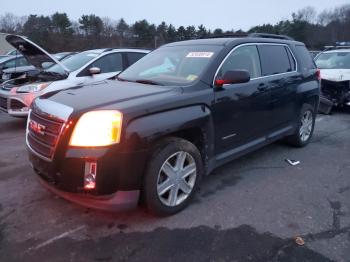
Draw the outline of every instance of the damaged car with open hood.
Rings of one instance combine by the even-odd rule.
[[[315,61],[317,66],[320,70],[321,82],[321,101],[319,111],[326,114],[330,113],[333,107],[342,107],[350,105],[350,45],[348,48],[336,49],[323,52],[316,57]]]
[[[0,110],[4,111],[12,116],[19,117],[27,117],[31,103],[37,97],[50,92],[55,92],[75,86],[81,86],[98,82],[113,78],[119,73],[148,53],[150,50],[132,49],[98,49],[86,51],[77,54],[60,61],[40,47],[26,38],[15,35],[7,35],[6,40],[24,56],[30,64],[38,70],[34,72],[26,74],[25,77],[21,77],[7,81],[1,84],[0,89]],[[48,63],[52,66],[47,67]]]

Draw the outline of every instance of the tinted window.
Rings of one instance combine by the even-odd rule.
[[[285,47],[280,45],[261,45],[259,47],[260,59],[261,57],[262,72],[263,76],[265,76],[283,73],[289,72],[293,71],[289,59],[287,51]]]
[[[250,74],[251,78],[256,78],[261,76],[261,69],[258,51],[256,45],[250,46],[243,46],[238,48],[228,56],[218,73],[217,77],[222,77],[227,71],[238,70],[247,70]]]
[[[131,52],[132,53],[127,53],[128,63],[129,61],[129,66],[133,64],[143,57],[143,56],[147,55],[145,53],[141,53]]]
[[[296,69],[296,62],[293,56],[292,55],[290,50],[288,49],[290,48],[285,47],[286,51],[287,52],[291,67],[292,71],[295,71]]]
[[[121,71],[123,70],[122,55],[121,53],[115,53],[113,54],[109,54],[103,57],[92,63],[89,67],[89,68],[93,67],[97,67],[101,69],[101,73],[107,73]]]
[[[315,64],[311,56],[311,55],[305,46],[301,45],[297,45],[296,48],[296,52],[297,50],[298,57],[301,62],[301,68],[304,72],[306,70],[315,69],[316,68]]]

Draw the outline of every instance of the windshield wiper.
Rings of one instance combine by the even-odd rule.
[[[46,70],[42,70],[41,69],[40,74],[48,75],[46,76],[50,76],[67,77],[69,75],[69,72],[64,71],[66,72],[62,73],[51,71]]]
[[[162,86],[162,84],[158,82],[152,80],[144,79],[138,79],[140,80],[135,80],[135,82],[143,84],[154,85],[158,85]]]
[[[153,85],[157,85],[161,86],[164,85],[160,83],[152,80],[144,79],[132,80],[121,78],[118,76],[116,76],[116,79],[123,82],[134,82],[144,84]]]

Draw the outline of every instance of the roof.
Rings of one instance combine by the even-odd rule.
[[[345,49],[339,48],[341,49],[335,49],[321,52],[324,53],[331,53],[346,52],[350,52],[350,48],[347,49],[343,48]]]
[[[197,45],[220,45],[225,46],[231,44],[245,42],[250,43],[248,42],[259,43],[277,43],[288,44],[292,43],[297,44],[302,44],[303,46],[303,43],[292,40],[270,38],[258,37],[229,37],[225,38],[215,38],[201,39],[189,40],[178,42],[171,43],[164,46],[176,46]]]

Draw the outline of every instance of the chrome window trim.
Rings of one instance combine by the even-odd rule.
[[[215,86],[215,80],[217,77],[219,71],[230,55],[236,50],[241,47],[246,46],[253,46],[266,45],[283,46],[287,47],[293,58],[295,63],[295,69],[294,71],[276,74],[266,76],[262,76],[254,78],[251,78],[250,81],[260,79],[277,76],[294,73],[298,72],[298,64],[294,54],[290,48],[287,44],[275,43],[266,43],[260,42],[262,43],[249,43],[241,44],[233,48],[226,56],[222,61],[218,67],[218,68],[214,76],[213,82],[213,86]],[[259,54],[259,60],[261,64],[261,59]],[[226,86],[227,84],[223,85]]]

